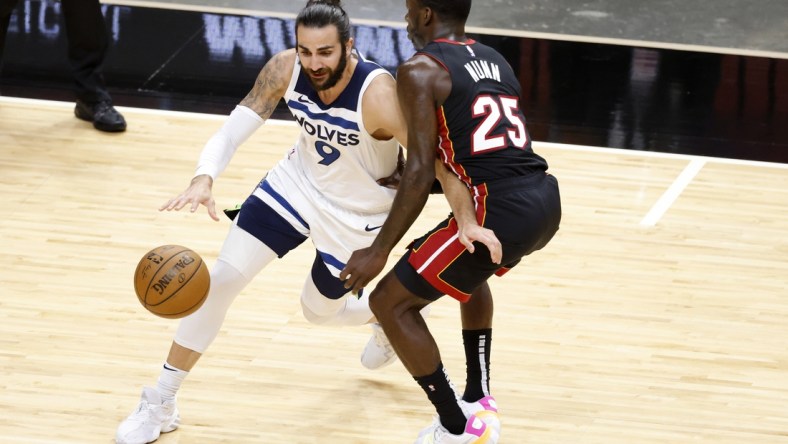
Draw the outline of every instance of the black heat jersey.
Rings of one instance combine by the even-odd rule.
[[[496,51],[487,46],[469,39],[465,43],[442,39],[431,42],[419,52],[432,58],[442,65],[450,74],[452,83],[451,93],[438,111],[439,158],[465,183],[472,186],[505,178],[528,175],[535,172],[548,170],[547,161],[533,152],[524,115],[520,107],[520,85],[508,62]]]
[[[458,224],[451,215],[432,230],[414,241],[393,269],[397,278],[410,292],[428,300],[436,300],[446,293],[462,302],[469,300],[473,291],[494,274],[501,275],[519,263],[523,257],[544,247],[557,232],[561,217],[560,195],[556,177],[546,173],[548,163],[533,152],[519,101],[520,87],[515,75],[503,57],[491,48],[470,40],[464,43],[439,39],[427,45],[420,53],[429,56],[441,64],[451,75],[452,90],[438,112],[438,154],[445,164],[467,184],[475,205],[477,223],[495,232],[502,245],[502,264],[493,263],[485,246],[479,245],[472,254],[458,241]]]

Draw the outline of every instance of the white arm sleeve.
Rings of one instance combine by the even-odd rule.
[[[204,147],[199,159],[195,173],[195,176],[206,174],[215,180],[227,166],[238,147],[250,137],[257,129],[263,125],[264,121],[256,112],[245,106],[237,105],[231,113],[220,130],[211,137]]]

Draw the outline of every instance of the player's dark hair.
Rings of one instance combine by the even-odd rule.
[[[351,24],[348,16],[342,7],[341,0],[309,0],[306,5],[298,14],[295,23],[297,30],[299,26],[314,28],[322,28],[333,24],[337,28],[340,40],[343,45],[348,41],[351,35]]]
[[[465,23],[470,13],[472,0],[419,0],[422,6],[428,7],[437,13],[440,18],[445,21],[457,23]]]

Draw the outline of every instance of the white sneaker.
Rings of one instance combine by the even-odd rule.
[[[157,440],[161,433],[171,432],[179,427],[179,414],[175,401],[162,403],[161,396],[155,388],[149,387],[144,387],[142,392],[141,399],[137,407],[118,427],[116,437],[116,444],[146,444]]]
[[[496,432],[500,438],[501,432],[501,422],[498,413],[497,405],[495,399],[491,396],[486,396],[475,402],[467,402],[461,399],[459,401],[459,405],[467,417],[474,415],[483,421]]]
[[[388,365],[397,360],[397,355],[379,323],[370,324],[373,331],[373,335],[366,344],[361,356],[361,362],[363,366],[371,370],[379,369]],[[419,311],[422,317],[426,319],[431,310],[431,306],[427,305]]]
[[[361,362],[364,367],[372,370],[384,367],[394,362],[398,358],[394,350],[379,323],[370,324],[373,333],[366,345],[361,355]]]
[[[496,432],[483,421],[472,414],[468,419],[463,433],[460,435],[451,434],[448,430],[444,428],[437,417],[430,426],[422,430],[414,444],[496,444],[498,440],[498,436]]]

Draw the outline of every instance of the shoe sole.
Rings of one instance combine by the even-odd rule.
[[[101,124],[97,122],[93,122],[93,126],[98,130],[105,132],[124,132],[126,129],[126,125],[119,126],[105,125]]]
[[[109,125],[105,125],[95,121],[88,115],[84,114],[80,108],[76,107],[74,112],[75,116],[81,120],[93,123],[94,128],[100,131],[107,132],[124,132],[127,126],[124,124],[119,126]]]

